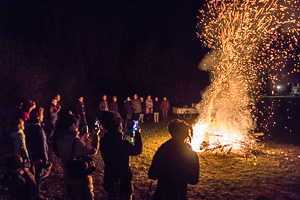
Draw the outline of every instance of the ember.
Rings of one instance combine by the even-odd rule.
[[[299,37],[299,8],[296,1],[260,0],[249,0],[243,1],[239,0],[223,1],[214,0],[212,1],[207,1],[206,7],[200,11],[199,20],[199,26],[200,30],[199,37],[207,47],[213,50],[203,59],[200,67],[210,72],[211,76],[211,84],[205,92],[203,96],[203,100],[198,105],[200,116],[197,122],[194,126],[194,136],[192,140],[193,150],[198,151],[205,146],[205,148],[212,148],[218,146],[225,146],[237,152],[242,149],[245,143],[250,144],[254,142],[250,133],[252,133],[256,127],[256,121],[254,113],[256,101],[259,97],[262,85],[265,83],[259,79],[261,73],[267,72],[273,72],[268,75],[274,84],[277,79],[276,72],[280,71],[285,66],[284,64],[287,60],[297,56],[292,53],[298,42],[297,37]]]

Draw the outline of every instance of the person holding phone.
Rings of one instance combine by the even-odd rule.
[[[140,133],[140,130],[136,131],[133,135],[134,142],[129,141],[124,139],[122,128],[122,120],[121,116],[117,113],[109,112],[104,112],[100,120],[103,126],[104,130],[104,135],[100,141],[100,149],[101,155],[105,165],[104,170],[104,188],[108,194],[108,199],[116,199],[127,200],[132,199],[133,194],[132,183],[132,174],[131,169],[129,165],[129,156],[135,156],[141,154],[142,150],[142,141]]]

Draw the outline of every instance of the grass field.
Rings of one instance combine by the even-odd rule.
[[[209,153],[203,153],[199,154],[201,169],[199,183],[194,186],[189,186],[188,195],[189,199],[218,200],[251,200],[263,198],[273,200],[300,200],[300,147],[290,145],[274,144],[268,143],[262,148],[262,152],[259,156],[247,159],[233,154],[226,155]],[[166,130],[165,123],[157,126],[151,125],[145,125],[143,131],[144,149],[141,155],[131,159],[131,165],[134,176],[134,183],[136,199],[146,199],[155,186],[155,182],[150,181],[147,177],[148,169],[153,155],[156,150],[164,141],[168,140],[169,136]],[[45,195],[52,199],[62,199],[63,186],[62,177],[62,171],[54,157],[56,167],[51,176],[47,179],[43,185],[45,191]],[[94,175],[94,183],[96,199],[104,199],[105,193],[102,186],[103,168],[103,164],[99,155],[98,158],[98,168]],[[153,184],[151,189],[150,184]]]

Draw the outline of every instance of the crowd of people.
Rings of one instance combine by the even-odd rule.
[[[107,95],[103,95],[96,113],[94,127],[91,126],[87,119],[85,100],[83,96],[79,97],[73,109],[63,109],[61,95],[58,94],[52,98],[49,108],[45,109],[41,107],[34,101],[18,105],[15,113],[5,131],[10,154],[5,158],[8,171],[7,175],[9,180],[7,184],[10,192],[17,199],[46,199],[40,189],[43,181],[50,175],[53,166],[52,161],[54,154],[61,160],[64,182],[64,199],[93,200],[94,196],[93,178],[92,173],[96,168],[94,160],[99,150],[104,163],[104,175],[103,186],[108,195],[108,199],[115,199],[126,200],[133,199],[132,174],[129,163],[129,157],[141,154],[143,145],[140,127],[132,126],[133,122],[143,123],[147,119],[159,124],[161,113],[163,120],[167,119],[170,108],[170,104],[167,98],[163,97],[161,101],[156,96],[153,101],[151,96],[144,98],[134,94],[132,100],[129,96],[123,103],[123,110],[121,109],[117,97],[113,96],[109,102]],[[191,127],[185,122],[181,120],[174,120],[169,123],[168,128],[172,138],[161,146],[155,154],[149,170],[149,179],[158,179],[158,186],[153,198],[157,200],[172,199],[178,200],[186,199],[186,190],[187,184],[197,184],[199,174],[199,161],[197,156],[186,142],[191,135]]]
[[[125,101],[123,103],[123,111],[127,120],[136,119],[140,120],[143,124],[144,120],[153,120],[153,122],[158,123],[159,123],[160,119],[160,112],[162,115],[162,117],[165,121],[168,117],[168,116],[170,109],[170,105],[169,101],[166,96],[161,99],[160,100],[157,96],[153,99],[151,95],[148,95],[145,99],[144,97],[140,97],[136,94],[135,93],[131,99],[131,97],[127,97]],[[103,95],[99,105],[99,110],[102,111],[108,111],[121,112],[121,109],[119,109],[118,99],[117,96],[113,96],[110,102],[108,99],[107,95]]]

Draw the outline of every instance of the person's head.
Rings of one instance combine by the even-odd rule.
[[[25,127],[25,124],[23,119],[21,118],[15,118],[11,120],[10,128],[13,130],[15,130],[20,131],[18,130],[24,131]]]
[[[103,112],[102,113],[100,119],[100,120],[102,124],[104,129],[107,130],[108,133],[121,133],[122,131],[122,118],[119,113],[107,111]]]
[[[142,97],[140,97],[140,101],[143,102],[144,100],[144,98]]]
[[[135,93],[133,97],[136,101],[138,99],[138,95],[136,94]]]
[[[78,99],[78,100],[80,103],[84,103],[84,97],[82,96],[81,95]]]
[[[23,119],[21,118],[20,117],[17,121],[17,126],[18,130],[20,130],[24,131],[25,128],[25,124]]]
[[[166,101],[167,101],[167,97],[163,97],[163,100]]]
[[[112,98],[113,102],[117,102],[117,96],[113,96]]]
[[[155,97],[155,101],[159,101],[159,98],[157,97]]]
[[[26,103],[25,110],[27,112],[31,112],[32,110],[36,108],[36,102],[34,100],[30,100]]]
[[[192,127],[186,122],[184,120],[174,119],[176,120],[172,120],[168,125],[168,130],[172,137],[172,139],[176,140],[176,141],[184,143],[186,139],[190,136],[191,136],[192,131]]]
[[[107,95],[103,95],[102,98],[103,101],[107,101]]]
[[[51,102],[54,106],[57,106],[58,105],[58,101],[57,98],[53,98]]]
[[[24,102],[22,101],[18,103],[17,106],[18,111],[19,110],[23,110],[24,108]]]
[[[33,109],[31,113],[30,114],[30,121],[33,123],[42,123],[44,119],[44,108],[40,107]]]
[[[32,108],[33,106],[35,109],[36,105],[36,101],[32,100],[29,101],[29,102]]]
[[[127,97],[127,101],[131,101],[131,98],[129,97]]]
[[[78,119],[70,112],[66,110],[61,114],[61,115],[59,120],[57,124],[57,130],[64,132],[68,132],[77,133],[78,131]]]
[[[55,98],[57,101],[58,102],[62,101],[61,100],[61,95],[59,94],[58,93],[55,97]]]
[[[151,100],[152,96],[151,98],[151,95],[148,95],[147,98],[147,100]]]

